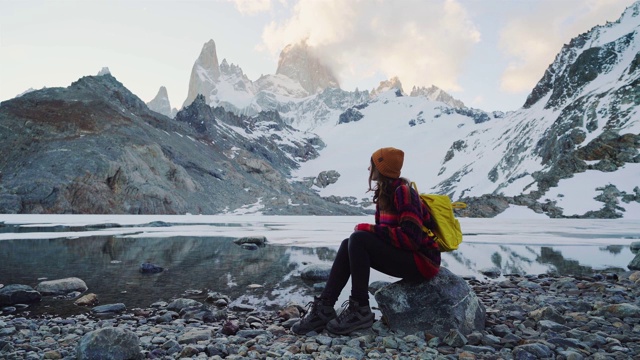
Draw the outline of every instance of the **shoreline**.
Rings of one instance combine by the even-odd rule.
[[[487,310],[486,329],[440,339],[424,333],[406,334],[401,331],[391,331],[379,319],[371,329],[353,333],[348,336],[336,336],[324,331],[320,334],[295,335],[289,330],[304,304],[295,304],[275,310],[257,309],[251,306],[231,303],[223,294],[217,294],[203,303],[192,299],[155,303],[147,308],[130,309],[107,315],[77,315],[62,317],[51,314],[31,317],[19,312],[0,316],[0,357],[11,359],[50,359],[75,358],[78,344],[84,336],[100,328],[112,327],[130,330],[136,335],[142,356],[146,358],[173,359],[182,357],[201,358],[311,359],[370,358],[420,358],[509,359],[549,358],[564,359],[627,359],[640,356],[640,271],[628,271],[621,274],[599,274],[573,277],[550,274],[530,275],[505,275],[501,281],[485,281],[466,279]]]

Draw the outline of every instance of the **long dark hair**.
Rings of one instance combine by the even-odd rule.
[[[372,159],[371,161],[371,168],[369,176],[369,191],[374,191],[373,201],[379,208],[380,210],[391,211],[395,210],[394,197],[396,188],[391,184],[397,179],[386,177],[378,171],[378,178],[374,187],[372,187],[372,181],[373,173],[377,170]],[[409,180],[405,178],[400,178],[405,184],[409,184]]]

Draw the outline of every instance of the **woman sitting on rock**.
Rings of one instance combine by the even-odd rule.
[[[336,256],[325,288],[319,297],[315,297],[307,314],[291,328],[294,333],[303,334],[313,331],[320,332],[326,327],[328,331],[337,334],[347,334],[355,330],[368,328],[374,323],[374,316],[369,305],[368,287],[371,268],[394,277],[406,279],[429,279],[435,276],[439,271],[441,256],[436,242],[422,230],[422,226],[433,228],[431,218],[419,195],[410,185],[408,180],[400,177],[404,156],[403,150],[387,147],[376,150],[370,159],[369,176],[369,191],[374,191],[373,201],[376,205],[375,224],[358,224],[349,238],[342,242]],[[352,281],[351,295],[338,316],[333,307],[351,275]],[[372,180],[376,182],[375,187],[371,188]]]

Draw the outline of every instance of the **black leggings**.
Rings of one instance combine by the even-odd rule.
[[[335,304],[342,290],[345,286],[350,276],[352,277],[352,283],[351,296],[360,304],[364,305],[368,304],[368,289],[370,273],[370,267],[390,276],[407,279],[418,279],[422,277],[415,263],[412,252],[394,247],[392,244],[381,239],[373,233],[364,231],[356,231],[347,239],[343,240],[333,263],[328,281],[321,297],[331,304]]]

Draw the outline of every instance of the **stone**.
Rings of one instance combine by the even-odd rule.
[[[315,264],[307,267],[301,272],[301,278],[303,279],[316,281],[319,280],[324,281],[328,280],[331,269],[330,265]]]
[[[376,291],[377,291],[383,287],[388,285],[392,283],[388,281],[375,281],[371,283],[370,283],[368,287],[368,291],[373,295],[374,295]]]
[[[566,326],[550,320],[540,320],[538,324],[540,325],[540,329],[543,331],[548,331],[550,330],[556,332],[565,332],[570,330],[570,328]]]
[[[553,358],[554,353],[549,347],[543,344],[539,343],[534,343],[530,344],[526,344],[518,346],[514,348],[513,352],[515,359],[549,359]],[[535,357],[528,357],[527,354],[533,355]]]
[[[75,301],[74,304],[80,306],[93,306],[97,304],[98,302],[97,294],[91,293],[83,296]]]
[[[235,335],[238,331],[240,329],[239,322],[236,320],[227,320],[224,324],[221,330],[222,334],[227,335]]]
[[[621,318],[630,317],[640,317],[640,307],[632,304],[626,303],[621,304],[613,304],[604,306],[595,311],[598,315],[608,314],[617,317]]]
[[[207,341],[211,339],[211,330],[191,330],[178,337],[178,344],[191,344],[196,343],[199,341]]]
[[[180,298],[175,300],[168,304],[167,309],[178,312],[186,308],[195,307],[201,307],[204,305],[203,304],[195,300],[186,298]]]
[[[481,269],[479,272],[484,275],[490,278],[494,278],[493,279],[500,277],[501,273],[501,271],[499,268],[495,267],[493,267],[489,268]]]
[[[238,245],[251,244],[262,247],[266,245],[267,240],[265,236],[251,236],[247,237],[244,237],[233,240],[234,243]]]
[[[40,292],[43,295],[63,295],[75,291],[83,292],[87,290],[87,286],[83,280],[76,277],[71,277],[67,278],[40,282],[36,287],[36,290]]]
[[[126,306],[122,303],[118,303],[114,304],[107,304],[99,306],[97,306],[91,309],[92,312],[98,314],[120,313],[121,312],[126,310]]]
[[[164,268],[151,263],[142,263],[139,268],[139,272],[149,274],[158,273],[164,271]]]
[[[630,245],[630,250],[634,253],[638,253],[640,250],[640,242],[632,242]]]
[[[41,293],[31,287],[31,286],[19,284],[11,284],[0,288],[0,306],[7,305],[13,305],[21,303],[30,303],[39,302],[41,299]]]
[[[218,292],[209,292],[205,301],[208,303],[213,303],[217,306],[225,306],[231,302],[230,298],[226,295],[224,295]]]
[[[143,359],[143,355],[141,351],[138,336],[132,331],[120,328],[109,327],[89,332],[82,337],[79,341],[76,350],[78,360],[92,360],[96,359],[113,360],[138,359]]]
[[[640,253],[638,253],[631,261],[628,265],[627,267],[631,270],[640,270]]]
[[[249,250],[254,251],[259,249],[259,246],[255,244],[241,244],[241,247],[246,250]]]
[[[566,323],[566,321],[562,315],[553,307],[549,306],[529,312],[528,316],[536,321],[545,320],[550,320],[560,324]]]
[[[428,281],[414,282],[406,280],[400,280],[377,291],[375,297],[381,312],[390,329],[395,330],[401,330],[407,333],[426,332],[442,338],[446,337],[451,330],[457,330],[465,336],[476,330],[483,330],[485,326],[486,309],[464,279],[452,273],[442,266],[438,275]]]
[[[452,347],[461,347],[467,344],[467,340],[463,334],[456,330],[451,330],[443,340],[443,344],[444,343]]]

